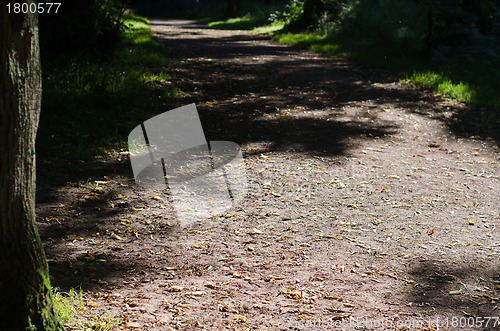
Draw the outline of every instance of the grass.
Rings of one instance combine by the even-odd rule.
[[[386,8],[373,7],[369,2],[357,12],[346,11],[346,16],[352,17],[351,25],[340,29],[338,23],[326,22],[334,28],[316,29],[312,31],[287,31],[282,29],[284,24],[278,20],[270,24],[269,17],[285,9],[282,3],[277,3],[275,7],[251,6],[242,11],[239,17],[223,20],[211,20],[210,25],[222,28],[252,30],[271,34],[274,40],[284,43],[298,45],[328,54],[353,59],[373,67],[391,70],[401,75],[404,81],[419,88],[436,92],[476,107],[489,109],[490,119],[500,122],[500,94],[497,89],[500,84],[500,59],[494,60],[468,56],[436,61],[422,56],[422,42],[426,27],[425,14],[415,18],[415,13],[422,9],[417,5],[406,9],[407,2],[396,2]],[[359,21],[364,22],[366,26],[360,27]]]
[[[164,46],[154,37],[146,19],[127,13],[123,22],[129,27],[123,34],[112,59],[99,61],[76,57],[66,60],[51,61],[43,64],[43,84],[42,109],[37,142],[37,154],[63,159],[71,158],[78,159],[87,159],[103,153],[110,149],[126,148],[128,133],[138,124],[161,111],[163,106],[180,91],[170,84],[170,77],[164,70],[169,63]]]
[[[104,314],[89,311],[88,307],[89,301],[86,302],[85,295],[82,290],[70,289],[70,292],[61,292],[57,290],[54,290],[53,295],[54,302],[56,309],[63,324],[67,327],[76,328],[84,330],[88,330],[107,331],[112,330],[122,323],[121,319],[114,318],[110,317],[108,313]]]
[[[245,15],[245,16],[223,20],[209,22],[208,25],[214,27],[226,29],[239,30],[253,30],[262,33],[268,33],[272,32],[277,31],[283,28],[283,24],[278,22],[274,23],[270,23],[265,15],[253,15],[249,13]]]
[[[399,48],[384,47],[374,40],[337,35],[322,34],[317,32],[287,32],[279,31],[273,34],[273,39],[284,43],[303,46],[324,53],[353,59],[374,67],[392,70],[397,72],[404,77],[406,82],[421,88],[438,92],[448,97],[465,102],[473,106],[490,108],[493,116],[500,120],[500,96],[498,92],[498,86],[500,86],[500,60],[497,65],[486,61],[473,60],[466,62],[457,60],[440,63],[429,61],[414,55],[409,55]]]
[[[226,18],[220,15],[207,18],[209,26],[225,29],[240,30],[254,30],[263,33],[267,33],[279,30],[283,27],[283,23],[277,22],[271,22],[270,19],[271,15],[282,9],[283,5],[280,1],[269,3],[262,1],[254,1],[250,2],[242,2],[242,7],[239,12],[241,13],[238,17],[230,18]]]

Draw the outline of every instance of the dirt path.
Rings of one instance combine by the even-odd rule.
[[[87,309],[98,312],[105,308],[122,319],[140,324],[142,330],[196,329],[307,330],[315,326],[362,330],[400,330],[401,322],[411,330],[454,330],[461,322],[464,330],[500,329],[500,323],[471,327],[481,317],[500,317],[500,213],[499,153],[494,139],[466,137],[457,129],[468,124],[452,121],[464,106],[407,88],[395,77],[338,59],[270,42],[265,37],[241,31],[214,30],[192,21],[152,21],[151,27],[170,48],[172,84],[182,89],[174,104],[165,105],[165,111],[192,102],[197,103],[208,140],[228,140],[240,143],[245,155],[250,192],[239,208],[184,229],[177,226],[163,192],[149,192],[134,185],[128,157],[123,154],[88,171],[89,165],[73,168],[57,187],[47,184],[38,193],[38,220],[56,286],[66,289],[80,284],[98,306]]]

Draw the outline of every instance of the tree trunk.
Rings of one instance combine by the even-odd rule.
[[[0,330],[65,330],[58,318],[53,304],[47,264],[39,236],[34,222],[35,182],[35,139],[40,109],[41,93],[41,74],[39,56],[38,31],[36,15],[10,12],[3,2],[0,8]],[[28,0],[28,4],[37,2],[34,0]]]
[[[305,0],[303,7],[303,11],[300,17],[296,20],[289,23],[286,27],[286,29],[291,31],[296,30],[306,29],[317,24],[317,19],[320,14],[325,10],[325,3],[321,0]]]
[[[235,17],[240,7],[240,0],[228,0],[227,5],[228,3],[227,10],[227,16],[230,17]]]

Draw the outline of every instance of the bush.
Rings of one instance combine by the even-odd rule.
[[[62,0],[58,13],[39,15],[39,22],[40,40],[42,59],[47,60],[66,57],[74,54],[101,59],[112,55],[121,34],[125,27],[120,21],[125,8],[125,0]]]

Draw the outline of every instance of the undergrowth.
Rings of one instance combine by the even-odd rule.
[[[95,60],[74,55],[68,58],[46,59],[42,62],[43,82],[42,108],[37,143],[37,151],[39,155],[65,159],[69,158],[84,159],[92,157],[109,148],[125,148],[128,134],[134,127],[152,115],[159,112],[172,96],[180,92],[169,82],[170,76],[164,71],[169,62],[165,54],[164,46],[154,37],[147,20],[127,12],[124,16],[124,22],[127,28],[122,34],[112,59]]]
[[[284,2],[282,1],[275,1],[271,2],[267,1],[256,1],[246,2],[242,1],[238,17],[230,18],[226,18],[224,14],[215,15],[207,18],[209,26],[226,29],[241,30],[258,30],[263,33],[275,31],[281,29],[284,24],[277,21],[273,22],[271,18],[274,13],[283,8]]]
[[[88,308],[97,304],[90,300],[86,300],[85,295],[81,289],[72,289],[68,292],[61,292],[55,288],[53,291],[53,298],[56,310],[62,323],[67,327],[72,329],[106,331],[113,330],[122,323],[122,320],[117,318],[111,317],[109,313],[101,313],[93,312]]]
[[[468,33],[477,37],[472,46],[459,47],[455,50],[439,45],[429,50],[426,43],[427,33],[426,7],[422,4],[401,0],[385,1],[386,5],[368,1],[343,1],[334,18],[327,12],[317,19],[317,25],[302,29],[286,29],[287,25],[300,15],[304,1],[295,0],[267,15],[271,11],[257,10],[242,11],[242,16],[228,20],[211,22],[213,26],[234,29],[258,30],[270,33],[274,40],[289,44],[298,45],[328,54],[353,59],[377,68],[387,69],[398,73],[404,81],[419,88],[436,92],[479,108],[488,109],[488,119],[500,123],[500,94],[497,89],[500,84],[500,59],[494,51],[496,46],[486,37],[482,37],[472,30]]]

